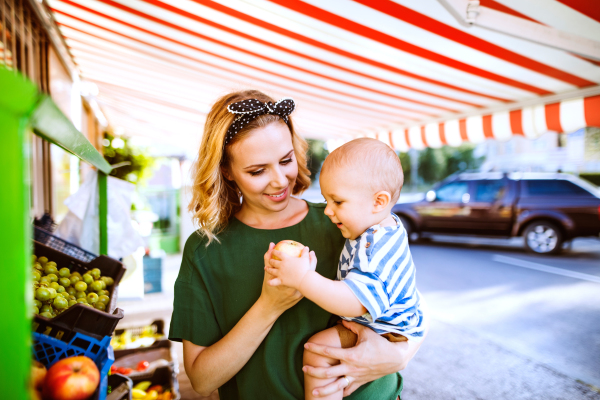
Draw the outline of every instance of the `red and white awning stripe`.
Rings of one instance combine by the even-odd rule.
[[[488,139],[495,139],[501,141],[509,140],[513,135],[519,135],[532,139],[537,138],[547,131],[562,132],[572,132],[588,126],[600,127],[600,95],[586,98],[578,98],[550,104],[528,107],[521,109],[474,116],[461,119],[453,119],[442,122],[410,127],[406,129],[398,129],[379,132],[376,137],[399,151],[404,152],[411,148],[419,150],[427,147],[438,148],[443,145],[458,146],[466,142],[475,143],[480,143]]]
[[[46,0],[84,79],[96,83],[100,90],[98,101],[113,125],[124,127],[128,133],[197,143],[205,116],[214,100],[228,91],[249,88],[261,89],[277,98],[292,97],[297,101],[296,125],[306,137],[346,140],[383,131],[409,130],[407,145],[414,147],[493,137],[506,138],[511,114],[474,117],[496,109],[527,101],[544,103],[544,98],[596,87],[600,84],[600,63],[596,60],[477,26],[465,27],[437,0],[180,0],[176,2],[164,0]],[[543,0],[545,7],[533,7],[519,0],[480,0],[481,5],[529,23],[539,24],[598,41],[600,26],[598,11],[575,0]],[[522,110],[521,134],[531,137],[532,125],[539,135],[540,124],[539,111]],[[566,121],[580,117],[560,116],[561,129],[575,125]],[[444,132],[440,134],[439,123],[444,121]],[[429,122],[437,121],[437,131]],[[547,128],[556,127],[552,119]]]

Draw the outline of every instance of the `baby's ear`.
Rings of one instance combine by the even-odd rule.
[[[380,191],[376,193],[375,192],[373,204],[375,213],[385,210],[387,208],[391,201],[391,195],[389,192],[385,191]]]

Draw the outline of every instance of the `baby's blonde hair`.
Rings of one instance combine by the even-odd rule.
[[[391,205],[395,204],[399,197],[403,182],[403,172],[400,160],[397,154],[389,146],[378,140],[370,138],[360,138],[351,141],[339,147],[326,157],[321,170],[321,175],[332,172],[337,168],[343,168],[352,169],[361,175],[357,178],[357,182],[367,185],[375,193],[383,190],[389,192],[392,198]]]
[[[211,109],[207,117],[197,159],[193,165],[192,172],[193,185],[191,190],[192,198],[188,208],[193,215],[193,220],[198,226],[200,235],[207,238],[207,245],[217,238],[217,234],[225,229],[229,220],[241,207],[241,193],[235,182],[227,180],[223,175],[222,167],[228,167],[233,156],[232,151],[232,146],[239,142],[255,129],[264,127],[272,123],[286,124],[279,116],[267,114],[256,118],[242,129],[224,146],[227,131],[236,116],[227,110],[227,105],[247,99],[257,99],[263,102],[275,102],[272,98],[258,90],[248,90],[228,94],[217,100]],[[310,172],[307,167],[307,142],[296,133],[290,115],[288,125],[291,135],[293,147],[298,166],[298,174],[292,194],[299,194],[310,186]]]

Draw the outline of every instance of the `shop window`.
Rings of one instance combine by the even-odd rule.
[[[0,21],[0,31],[5,32],[4,37],[0,36],[0,66],[4,66],[9,69],[13,69],[13,54],[11,50],[12,45],[11,47],[10,43],[11,39],[10,32],[6,32],[2,27],[2,23]]]
[[[67,198],[78,190],[80,184],[81,168],[81,161],[76,157],[56,146],[52,144],[51,148],[52,182],[52,202],[53,208],[52,212],[55,222],[59,223],[66,216],[68,209],[64,203]]]

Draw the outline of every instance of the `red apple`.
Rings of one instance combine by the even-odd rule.
[[[76,356],[63,359],[54,364],[48,371],[46,377],[43,388],[43,395],[45,399],[52,400],[84,400],[90,397],[96,389],[100,381],[100,375],[97,367],[93,361],[89,358],[84,356]]]
[[[302,250],[305,246],[298,242],[291,240],[283,240],[275,245],[274,249],[282,252],[293,257],[300,257]],[[273,255],[272,258],[278,260],[280,259]]]
[[[42,388],[47,371],[45,366],[41,363],[37,361],[33,360],[31,366],[31,387],[36,390],[42,390]]]

